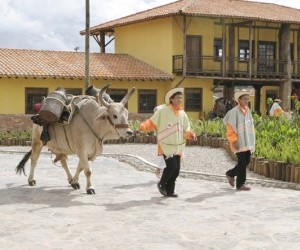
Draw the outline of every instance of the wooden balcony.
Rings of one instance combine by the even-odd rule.
[[[263,59],[250,59],[242,60],[238,58],[232,58],[226,57],[225,60],[222,58],[216,58],[212,56],[198,56],[196,57],[187,57],[186,62],[187,65],[186,70],[186,76],[193,77],[219,78],[228,79],[253,80],[272,80],[281,81],[287,79],[286,63],[284,61]],[[178,74],[183,74],[183,55],[175,55],[173,58],[173,73]],[[291,67],[292,80],[300,81],[300,61],[293,61]]]

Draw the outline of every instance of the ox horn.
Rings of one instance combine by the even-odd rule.
[[[129,91],[123,99],[122,99],[121,103],[125,106],[128,102],[129,98],[132,96],[135,91],[135,87],[133,87],[130,91],[130,93]]]
[[[110,85],[109,83],[108,85],[107,85],[100,90],[99,95],[99,100],[102,105],[107,108],[110,108],[111,105],[107,102],[104,100],[103,95],[106,90],[107,90]]]

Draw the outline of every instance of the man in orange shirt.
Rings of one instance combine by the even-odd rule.
[[[184,88],[173,88],[166,93],[165,100],[165,104],[157,110],[151,118],[143,122],[140,126],[140,130],[145,131],[157,130],[158,155],[162,157],[165,162],[165,167],[159,182],[157,185],[159,191],[163,196],[177,198],[178,196],[175,192],[175,183],[180,171],[181,157],[186,144],[186,140],[193,140],[196,135],[192,132],[190,123],[188,117],[182,107]]]
[[[278,99],[275,99],[271,108],[269,112],[270,114],[270,116],[274,116],[277,117],[283,114],[284,112],[282,108],[280,106],[281,100],[277,98]]]
[[[238,161],[237,165],[232,169],[231,169],[226,172],[226,176],[230,185],[233,187],[235,186],[235,176],[237,176],[236,181],[236,189],[239,190],[249,191],[252,188],[246,183],[246,168],[250,161],[251,152],[255,152],[255,136],[253,119],[251,113],[250,109],[248,108],[249,98],[249,94],[243,94],[238,97],[238,105],[229,111],[223,119],[226,126],[227,131],[226,136],[230,144],[231,150],[237,155]]]

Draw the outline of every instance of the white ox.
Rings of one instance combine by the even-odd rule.
[[[102,106],[92,98],[82,100],[79,104],[79,109],[75,114],[70,123],[64,125],[59,123],[49,126],[48,130],[51,138],[48,142],[46,146],[56,157],[54,161],[60,161],[67,175],[69,182],[74,189],[79,189],[79,173],[83,170],[87,179],[86,188],[88,194],[94,194],[95,192],[91,180],[91,169],[88,162],[93,160],[98,156],[102,154],[104,141],[110,139],[118,139],[121,137],[125,138],[132,135],[133,131],[128,126],[128,110],[124,107],[135,90],[134,88],[124,97],[120,103],[107,103],[103,98],[103,94],[109,85],[101,89],[99,96],[99,100]],[[41,131],[41,127],[34,123],[32,135],[32,149],[24,157],[16,168],[16,172],[20,174],[25,172],[24,168],[25,164],[31,155],[31,164],[30,173],[28,179],[29,186],[35,186],[36,182],[34,178],[34,171],[41,151],[43,147],[43,143],[40,139]],[[76,154],[79,160],[76,172],[73,177],[67,164],[67,155]]]

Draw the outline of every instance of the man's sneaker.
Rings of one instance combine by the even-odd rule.
[[[231,187],[234,187],[235,183],[235,178],[233,177],[231,177],[227,175],[226,176],[228,180],[228,184],[229,183]]]
[[[243,191],[250,191],[251,190],[251,186],[248,184],[244,184],[240,187],[236,189],[238,190]]]
[[[158,182],[157,187],[159,191],[163,196],[167,196],[167,192],[165,188],[159,183]]]
[[[178,194],[174,193],[172,194],[168,194],[167,197],[178,198]]]

